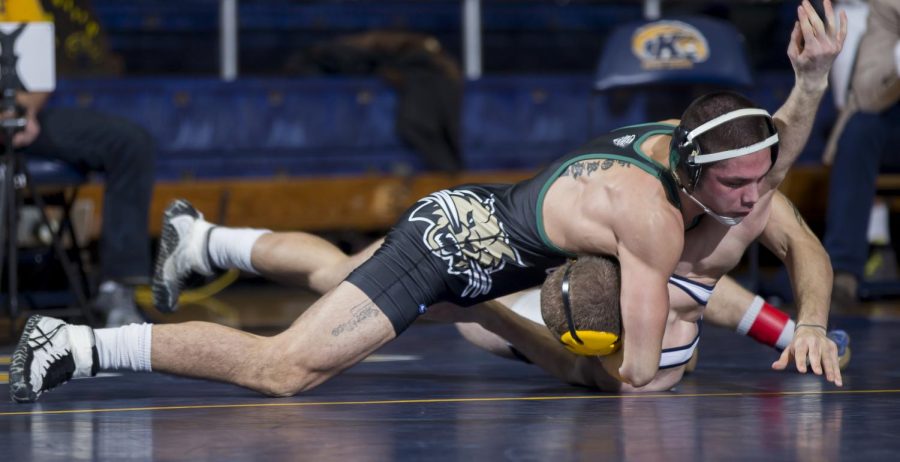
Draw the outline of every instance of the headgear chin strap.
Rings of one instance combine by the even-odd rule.
[[[561,289],[564,309],[569,330],[560,336],[560,340],[567,349],[575,354],[587,356],[603,356],[611,354],[618,350],[620,345],[618,335],[610,332],[587,330],[576,330],[570,303],[570,283],[569,278],[573,264],[568,264],[563,276]]]
[[[770,114],[763,109],[755,108],[745,108],[732,111],[712,119],[691,130],[686,129],[680,125],[676,127],[673,133],[670,148],[670,166],[681,165],[688,175],[687,182],[688,189],[692,191],[698,182],[703,165],[746,155],[759,151],[767,147],[771,147],[772,164],[774,165],[778,151],[777,147],[779,139],[774,122]],[[696,138],[714,128],[738,118],[754,116],[764,117],[770,134],[763,140],[745,147],[713,153],[703,153],[696,142]]]
[[[682,188],[682,191],[694,202],[703,209],[706,214],[712,217],[718,222],[723,225],[728,226],[734,226],[738,224],[742,221],[744,217],[728,217],[718,214],[714,212],[709,208],[688,192],[686,189]]]

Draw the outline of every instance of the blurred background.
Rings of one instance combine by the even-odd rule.
[[[785,51],[796,14],[797,0],[661,1],[543,0],[309,0],[181,0],[177,2],[142,0],[40,0],[56,26],[57,87],[46,106],[97,110],[142,127],[155,145],[148,229],[150,240],[158,236],[162,209],[175,197],[188,198],[214,222],[227,225],[316,232],[352,252],[384,233],[405,208],[427,193],[461,182],[515,182],[598,134],[620,126],[677,117],[693,97],[712,88],[733,88],[773,113],[786,98],[795,80]],[[686,78],[681,65],[646,65],[637,71],[651,77],[624,82],[616,78],[633,48],[635,30],[658,19],[684,20],[711,50],[707,65],[720,68],[721,74],[701,73],[700,58],[690,56]],[[824,233],[828,171],[821,158],[840,110],[830,90],[821,104],[807,147],[783,188],[820,236]],[[87,299],[94,297],[103,278],[96,276],[104,216],[104,171],[89,173],[71,207],[79,256],[85,264]],[[773,257],[753,250],[738,274],[750,287],[778,300],[791,301]],[[48,268],[46,254],[37,251],[19,258],[22,290],[67,287],[61,271]],[[34,224],[19,225],[23,247],[47,244],[35,214]],[[670,58],[664,49],[641,44],[660,59]],[[33,296],[22,303],[28,309],[38,302]],[[733,46],[735,51],[716,51],[721,44]],[[234,304],[246,303],[239,293]],[[628,40],[616,41],[616,31]]]

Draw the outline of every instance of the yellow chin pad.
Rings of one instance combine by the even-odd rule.
[[[580,344],[572,337],[571,332],[565,332],[559,339],[568,350],[576,354],[587,356],[605,356],[613,353],[619,349],[619,336],[609,332],[576,330],[576,334],[584,343]]]

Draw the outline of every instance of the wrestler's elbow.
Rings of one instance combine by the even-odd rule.
[[[638,364],[630,364],[626,362],[619,368],[619,374],[623,382],[626,383],[635,388],[643,387],[649,384],[654,378],[658,371],[658,363]]]

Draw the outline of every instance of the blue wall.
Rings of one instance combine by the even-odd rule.
[[[139,79],[61,81],[51,104],[86,107],[121,115],[145,126],[158,141],[160,152],[157,172],[160,179],[259,177],[278,175],[339,175],[372,172],[400,172],[421,170],[422,164],[394,133],[396,96],[392,88],[377,78],[244,79],[229,84],[215,79],[151,78]],[[542,166],[595,135],[619,126],[648,121],[653,116],[677,117],[683,107],[664,107],[651,96],[640,94],[620,95],[592,94],[590,75],[520,76],[490,77],[465,85],[462,120],[462,148],[466,167],[476,170],[531,168]],[[773,112],[787,96],[794,79],[791,74],[763,74],[756,77],[756,85],[744,93]],[[800,162],[818,162],[835,110],[827,97],[818,113],[818,122]]]

